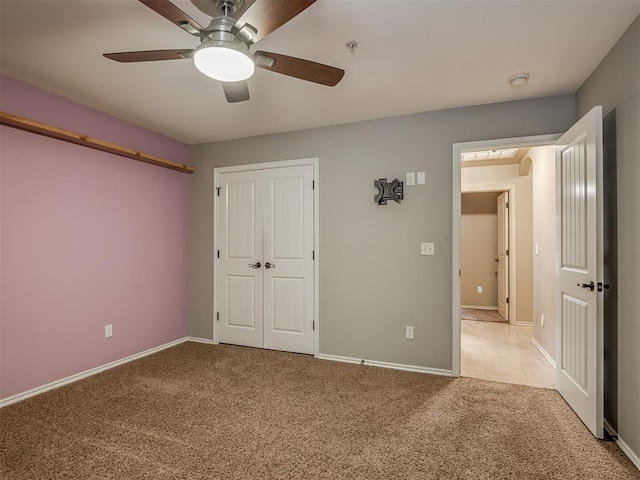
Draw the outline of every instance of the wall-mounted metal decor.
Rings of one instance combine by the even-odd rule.
[[[403,197],[403,182],[399,181],[397,178],[388,183],[386,178],[382,178],[374,181],[374,186],[379,192],[375,194],[374,201],[379,205],[386,205],[388,200],[392,200],[400,204]]]

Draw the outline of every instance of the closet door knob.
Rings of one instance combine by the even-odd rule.
[[[591,291],[593,291],[595,287],[594,282],[592,281],[589,283],[578,283],[577,286],[587,289],[588,289]]]
[[[259,269],[261,266],[261,262],[257,261],[259,262],[257,262],[253,264],[249,264],[249,267],[256,269]]]
[[[271,262],[266,262],[265,264],[265,268],[268,269],[275,268],[275,264],[269,263]]]

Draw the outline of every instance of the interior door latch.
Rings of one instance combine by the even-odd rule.
[[[604,285],[602,282],[598,282],[597,285],[597,291],[602,293],[603,289],[609,289],[610,287],[610,285],[605,283]]]

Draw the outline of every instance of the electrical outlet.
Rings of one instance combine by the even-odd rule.
[[[481,286],[477,286],[477,292],[478,294],[482,294],[483,292],[483,287]]]
[[[105,338],[111,337],[113,333],[112,330],[112,324],[108,324],[106,325],[105,326],[104,332],[105,334]]]
[[[424,256],[433,256],[435,248],[434,247],[434,243],[430,242],[431,243],[421,243],[421,255]]]
[[[540,323],[541,327],[544,327],[544,317],[543,313],[540,317]]]
[[[405,333],[405,338],[408,339],[414,339],[414,327],[412,326],[406,326]]]

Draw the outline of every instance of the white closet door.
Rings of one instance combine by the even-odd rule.
[[[305,166],[269,169],[264,171],[265,189],[264,214],[265,218],[264,227],[264,348],[311,354],[314,354],[314,333],[313,329],[314,311],[314,262],[313,258],[314,224],[313,166]]]
[[[263,267],[262,263],[263,247],[263,193],[262,171],[246,171],[221,174],[219,178],[220,195],[218,224],[220,257],[218,263],[217,283],[219,304],[218,336],[220,342],[255,347],[263,347]]]

